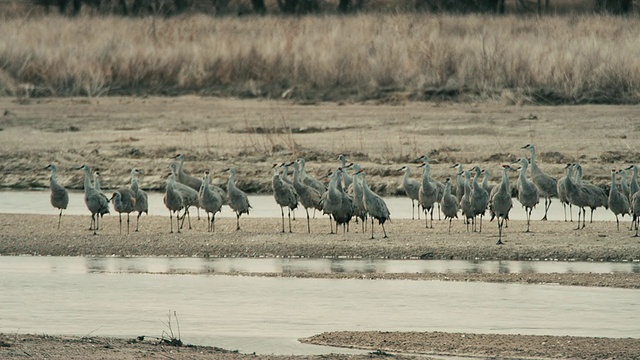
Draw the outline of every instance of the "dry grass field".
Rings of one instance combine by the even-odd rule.
[[[329,15],[297,17],[268,16],[262,17],[215,17],[203,15],[187,15],[170,18],[148,17],[140,18],[82,16],[75,18],[56,16],[7,18],[0,23],[3,39],[0,43],[0,95],[39,97],[50,96],[163,95],[191,94],[253,98],[290,98],[305,102],[326,101],[360,101],[370,99],[389,102],[408,100],[432,100],[483,101],[501,99],[511,103],[558,104],[610,103],[614,104],[637,103],[640,98],[640,64],[633,60],[640,56],[640,31],[636,16],[622,17],[591,15],[532,17],[509,15],[500,17],[479,15],[463,16],[414,13],[373,14],[346,16]]]

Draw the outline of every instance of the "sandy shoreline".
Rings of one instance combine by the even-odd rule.
[[[0,255],[79,256],[116,256],[241,257],[394,259],[484,260],[608,261],[637,262],[640,257],[640,240],[629,236],[626,230],[618,233],[609,231],[610,222],[593,223],[585,230],[569,230],[572,224],[550,221],[537,223],[535,233],[524,233],[525,222],[512,221],[505,238],[505,246],[495,246],[497,232],[491,222],[482,233],[467,233],[460,220],[452,233],[448,233],[446,222],[436,222],[433,229],[425,229],[421,221],[397,220],[388,225],[389,239],[383,239],[379,234],[373,241],[368,234],[360,234],[360,225],[354,224],[348,234],[328,234],[328,218],[312,219],[312,234],[306,234],[306,223],[299,220],[294,223],[294,233],[279,233],[280,219],[242,219],[243,231],[234,231],[235,219],[221,217],[215,233],[206,233],[206,221],[194,221],[192,230],[185,230],[180,234],[168,234],[168,217],[146,216],[141,219],[141,232],[118,236],[118,219],[114,216],[104,217],[101,231],[95,237],[87,228],[89,216],[64,216],[61,231],[56,230],[57,216],[41,215],[0,214]],[[550,283],[568,285],[640,288],[640,273],[581,274],[577,273],[555,274],[385,274],[367,273],[309,274],[293,276],[370,278],[531,283]],[[291,276],[286,274],[251,274],[255,276]]]

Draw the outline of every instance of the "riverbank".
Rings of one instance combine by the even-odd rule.
[[[462,221],[455,222],[452,232],[447,232],[447,222],[436,222],[433,229],[425,229],[422,220],[396,220],[386,226],[389,238],[382,238],[379,225],[375,227],[376,238],[372,240],[369,232],[362,234],[359,224],[352,224],[350,233],[329,234],[328,218],[311,219],[312,233],[306,234],[306,221],[294,220],[293,233],[280,233],[280,219],[254,219],[249,217],[240,219],[243,230],[235,232],[235,218],[218,218],[215,233],[206,233],[206,221],[193,220],[193,229],[170,235],[167,216],[145,216],[141,218],[140,232],[120,236],[117,216],[107,216],[101,222],[101,229],[97,236],[88,230],[89,216],[63,216],[61,230],[56,230],[58,216],[47,215],[0,214],[0,255],[75,256],[120,256],[238,257],[408,259],[566,261],[599,261],[634,262],[640,260],[640,239],[631,237],[627,230],[613,231],[611,222],[596,222],[581,230],[572,230],[573,223],[548,221],[535,223],[534,233],[525,233],[526,223],[519,221],[511,221],[503,239],[506,245],[496,246],[497,232],[494,222],[486,222],[482,233],[467,233]],[[453,274],[432,273],[400,274],[356,273],[322,274],[308,273],[300,276],[330,278],[369,278],[526,283],[550,283],[566,285],[640,288],[640,273],[620,273],[598,274],[586,273],[542,274],[503,274],[499,273]],[[252,274],[252,276],[292,276],[285,274],[265,274]]]

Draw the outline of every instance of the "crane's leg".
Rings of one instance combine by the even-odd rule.
[[[92,214],[92,223],[93,235],[97,235],[96,231],[97,227],[97,214]]]
[[[371,217],[371,239],[374,239],[374,219],[375,218]]]
[[[482,226],[483,214],[480,214],[479,219],[479,232],[480,234],[482,230]]]
[[[386,235],[386,231],[384,227],[384,224],[381,224],[383,230],[384,236],[384,238],[388,238],[387,233]]]
[[[291,222],[291,213],[292,211],[289,207],[288,212],[288,221],[289,229],[289,233],[292,233]]]
[[[170,212],[170,224],[171,228],[170,233],[173,233],[173,227],[172,212],[173,211],[169,210]]]
[[[211,232],[215,232],[215,211],[212,215],[211,220]]]
[[[440,204],[439,202],[435,203],[437,204],[438,210],[438,220],[441,221],[441,211]]]
[[[525,208],[525,210],[527,221],[527,230],[524,232],[530,232],[530,219],[531,211],[527,208]]]
[[[635,215],[634,216],[633,222],[635,223],[635,227],[636,229],[634,237],[638,237],[638,221],[639,217]]]
[[[295,214],[295,210],[291,211],[293,212],[293,221],[297,220],[296,219]]]
[[[329,215],[330,221],[330,234],[334,234],[333,227],[333,219],[332,215]],[[337,230],[336,228],[336,232],[337,234]]]
[[[577,228],[574,230],[580,230],[580,220],[581,212],[579,208],[578,213],[578,221]]]
[[[239,231],[240,230],[239,221],[240,215],[239,213],[235,213],[237,214],[237,226],[236,231]]]
[[[501,241],[502,233],[502,229],[504,221],[504,218],[499,216],[498,215],[498,219],[497,223],[499,231],[499,239],[496,245],[503,245],[503,242]]]
[[[420,219],[421,206],[420,203],[418,203],[417,208],[418,208],[417,211],[417,217],[419,221]]]
[[[452,222],[452,218],[450,218],[449,226],[448,229],[449,234],[450,233]]]
[[[415,213],[415,200],[411,199],[412,203],[412,220],[415,220],[414,211]]]
[[[431,209],[430,210],[430,228],[433,228],[433,212],[435,208],[436,207],[432,205]]]
[[[284,219],[284,213],[283,208],[281,205],[281,209],[282,225],[282,231],[280,232],[284,233],[285,232]]]
[[[308,211],[308,210],[309,209],[305,208],[307,220],[308,229],[308,233],[310,233],[310,217]]]
[[[616,215],[617,229],[618,232],[619,230],[619,219],[617,213]]]
[[[425,228],[428,228],[428,214],[427,210],[423,207],[425,218]]]
[[[545,214],[542,220],[546,221],[547,219],[547,217],[548,211],[551,205],[552,201],[552,199],[550,198],[545,198]],[[547,201],[548,199],[548,203]]]
[[[572,222],[573,222],[573,218],[572,205],[571,203],[568,203],[569,211],[570,218],[569,221]]]
[[[59,215],[59,220],[57,229],[59,230],[60,228],[61,219],[63,210],[61,208]]]
[[[130,233],[130,215],[131,214],[127,213],[127,235],[131,234]]]
[[[567,222],[566,211],[566,203],[562,202],[564,214],[564,221]]]
[[[119,235],[122,235],[122,221],[121,214],[119,211]]]
[[[141,215],[141,212],[138,212],[136,224],[136,228],[135,232],[139,232],[139,219]]]

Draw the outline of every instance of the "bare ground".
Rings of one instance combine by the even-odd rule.
[[[542,168],[558,178],[566,161],[581,161],[588,180],[607,186],[609,170],[640,161],[636,138],[640,129],[638,106],[525,107],[496,104],[399,103],[391,105],[361,104],[319,104],[304,106],[284,101],[247,101],[190,97],[174,98],[0,99],[0,176],[0,187],[23,188],[48,186],[48,173],[42,169],[51,161],[60,165],[59,181],[71,189],[82,187],[82,174],[71,169],[85,163],[101,169],[105,182],[114,188],[127,184],[129,170],[135,166],[147,172],[141,181],[145,189],[162,189],[168,164],[178,151],[187,154],[187,170],[197,175],[206,169],[218,170],[233,165],[239,169],[239,185],[248,192],[269,192],[271,163],[305,157],[312,174],[319,177],[337,165],[336,154],[343,153],[366,167],[374,189],[383,195],[401,194],[399,174],[393,170],[424,153],[430,153],[434,178],[453,176],[449,165],[456,162],[490,167],[496,174],[498,165],[528,154],[519,148],[530,141],[537,144]],[[245,231],[234,232],[234,219],[220,219],[215,235],[204,232],[205,222],[196,222],[195,229],[181,234],[168,234],[167,217],[144,217],[141,233],[118,237],[116,217],[106,217],[100,235],[94,237],[86,230],[89,217],[64,216],[62,230],[55,231],[56,216],[16,215],[1,214],[0,219],[0,254],[115,256],[262,256],[382,258],[631,261],[640,259],[640,242],[625,231],[615,232],[610,222],[594,223],[582,231],[571,230],[572,225],[561,222],[535,222],[535,233],[525,234],[523,222],[511,221],[504,247],[495,246],[497,231],[491,222],[481,234],[467,234],[459,221],[451,235],[441,223],[428,231],[420,221],[396,220],[386,226],[391,239],[370,239],[356,230],[346,235],[327,235],[326,219],[316,219],[308,236],[301,221],[295,223],[294,234],[279,234],[280,219],[242,219]],[[638,358],[638,340],[465,334],[471,341],[460,341],[462,334],[419,333],[322,333],[309,342],[382,350],[364,357],[384,357],[385,352],[456,354],[514,358]],[[232,353],[205,347],[166,347],[149,341],[132,343],[131,339],[79,338],[17,334],[0,336],[0,358],[130,359],[142,357],[188,359],[207,358],[240,359],[257,356]],[[587,286],[640,287],[639,274],[352,274],[308,274],[314,276],[535,283],[552,283]],[[558,345],[567,343],[581,344],[578,348]],[[322,358],[318,357],[257,357],[262,358]],[[215,180],[223,184],[227,179],[220,177]]]

